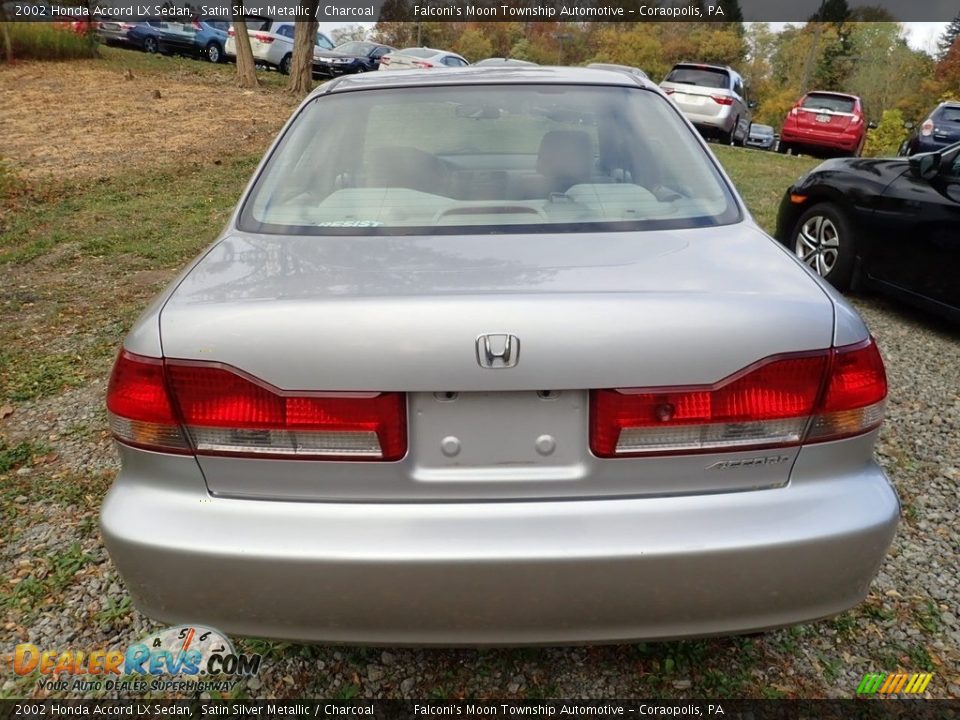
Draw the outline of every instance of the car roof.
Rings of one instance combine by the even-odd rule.
[[[476,84],[552,84],[609,85],[655,89],[656,85],[640,76],[619,71],[584,68],[539,66],[521,67],[484,66],[443,69],[434,69],[427,72],[389,72],[342,76],[318,87],[312,95],[359,89]]]

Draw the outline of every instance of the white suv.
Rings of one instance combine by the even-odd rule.
[[[660,86],[674,101],[681,110],[705,137],[713,137],[725,144],[743,145],[749,135],[753,103],[748,103],[742,77],[728,66],[723,66],[684,62],[675,65]]]
[[[246,22],[253,55],[256,63],[274,67],[284,74],[289,74],[294,42],[295,22],[278,22],[260,17],[247,17]],[[334,44],[323,32],[317,32],[314,50],[315,58],[318,52],[333,49]],[[224,51],[228,58],[232,59],[236,58],[236,39],[235,30],[232,25],[229,29]]]

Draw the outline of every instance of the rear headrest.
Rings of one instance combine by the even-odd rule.
[[[547,132],[541,140],[537,164],[537,170],[540,174],[557,180],[557,184],[567,187],[589,180],[593,171],[594,157],[591,139],[587,132],[576,130],[558,130]]]

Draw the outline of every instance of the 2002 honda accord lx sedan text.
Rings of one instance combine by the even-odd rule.
[[[703,141],[659,89],[633,74],[588,69],[481,69],[349,77],[325,84],[306,100],[269,151],[225,231],[138,320],[116,362],[106,400],[123,467],[102,508],[102,527],[108,549],[139,608],[156,619],[207,623],[231,633],[307,640],[410,644],[487,644],[597,642],[755,631],[837,613],[862,600],[892,538],[900,510],[896,494],[871,455],[887,392],[883,363],[865,325],[842,299],[758,228]]]

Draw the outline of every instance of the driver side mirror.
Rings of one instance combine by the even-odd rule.
[[[758,103],[756,100],[752,100],[748,102],[748,108],[752,110],[757,108],[758,107]]]
[[[877,129],[878,126],[876,122],[872,121],[869,121],[867,125],[868,129]]]
[[[937,152],[932,152],[914,155],[909,158],[909,165],[911,173],[916,178],[929,181],[937,177],[940,172],[942,157],[941,153]]]
[[[916,125],[913,121],[905,121],[903,124],[904,129],[908,130],[912,130]]]

